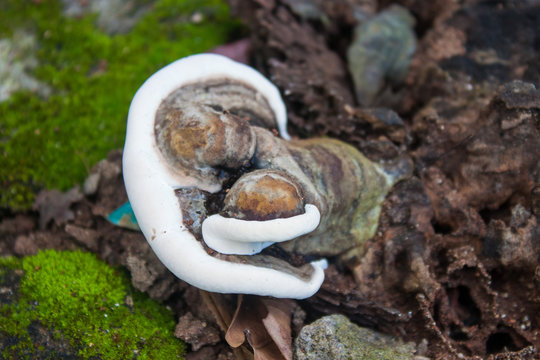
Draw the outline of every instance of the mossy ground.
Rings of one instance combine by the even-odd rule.
[[[60,0],[31,1],[27,0],[1,0],[0,5],[0,38],[11,38],[16,31],[23,30],[35,34],[39,47],[37,57],[39,64],[32,75],[52,88],[53,94],[44,99],[30,92],[18,93],[0,105],[0,208],[7,207],[16,210],[29,208],[35,193],[41,187],[67,189],[83,180],[92,166],[112,149],[122,147],[125,133],[125,121],[130,101],[139,86],[154,72],[168,63],[187,55],[205,51],[228,40],[232,32],[239,29],[238,23],[230,19],[228,9],[222,0],[156,0],[147,14],[126,34],[109,36],[95,26],[95,15],[75,19],[62,16]],[[195,12],[203,16],[195,23],[191,19]]]
[[[0,302],[0,336],[13,340],[9,342],[4,342],[4,348],[0,350],[0,358],[9,359],[25,359],[44,358],[36,355],[45,350],[33,342],[29,334],[29,328],[37,322],[53,332],[56,339],[67,339],[79,358],[110,359],[174,359],[183,358],[184,344],[173,336],[175,322],[170,312],[130,286],[127,276],[122,272],[118,272],[96,258],[93,254],[80,252],[57,252],[49,249],[34,256],[21,259],[13,258],[0,258],[0,283],[5,283],[7,278],[17,269],[22,269],[19,287],[13,301]],[[49,352],[46,358],[58,358]],[[131,296],[132,302],[126,301]]]

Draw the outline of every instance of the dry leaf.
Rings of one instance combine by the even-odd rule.
[[[210,310],[215,318],[216,322],[222,331],[226,332],[230,325],[232,321],[232,308],[229,303],[222,294],[213,293],[204,291],[199,289],[200,294],[203,300],[206,305]]]
[[[291,320],[292,311],[294,307],[294,302],[289,299],[262,298],[262,302],[267,306],[268,314],[262,321],[268,333],[286,360],[292,360],[292,351]]]
[[[239,296],[239,303],[231,324],[226,334],[226,341],[233,347],[237,347],[243,344],[246,339],[253,349],[255,360],[292,360],[291,314],[294,304],[293,300],[283,299],[276,299],[263,297],[243,295],[245,296]]]
[[[210,309],[218,325],[222,330],[225,333],[230,326],[233,319],[233,308],[227,298],[227,295],[208,292],[199,289],[202,298],[207,307]],[[232,349],[237,360],[253,360],[253,355],[246,345],[241,347]]]

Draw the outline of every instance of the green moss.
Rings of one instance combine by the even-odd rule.
[[[0,5],[0,38],[9,38],[17,30],[24,29],[35,34],[39,45],[37,56],[39,64],[33,75],[39,80],[51,86],[54,93],[45,100],[29,92],[18,93],[0,106],[0,207],[10,207],[16,210],[28,208],[37,189],[44,187],[65,190],[82,181],[93,164],[104,157],[111,149],[123,146],[125,131],[125,121],[130,101],[137,89],[147,77],[168,63],[193,53],[202,52],[226,41],[230,34],[238,29],[238,23],[230,19],[227,7],[222,0],[156,0],[150,12],[146,14],[128,34],[110,36],[96,28],[93,15],[75,19],[62,16],[60,1],[1,0]],[[195,11],[203,14],[203,20],[196,24],[188,20]]]
[[[32,340],[29,335],[29,327],[36,322],[53,331],[57,339],[63,338],[68,339],[80,358],[117,359],[171,359],[182,358],[184,353],[183,343],[173,336],[175,323],[170,312],[130,286],[127,276],[114,270],[91,254],[80,252],[58,252],[49,250],[21,260],[12,258],[0,259],[0,281],[14,268],[22,268],[24,272],[20,279],[20,287],[16,302],[4,304],[0,309],[0,337],[17,339],[0,350],[0,358],[35,358],[35,353],[41,350]],[[133,306],[126,305],[126,299],[129,295],[133,298]]]

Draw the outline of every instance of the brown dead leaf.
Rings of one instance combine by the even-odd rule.
[[[266,306],[268,311],[268,315],[262,319],[264,325],[268,333],[278,348],[285,359],[292,359],[292,349],[291,344],[292,340],[291,333],[291,316],[294,306],[294,302],[289,299],[262,298],[261,300]]]
[[[216,322],[223,332],[227,332],[233,320],[233,314],[234,308],[228,300],[227,295],[208,292],[202,290],[198,290],[204,302],[213,315]],[[237,360],[253,360],[253,355],[246,345],[233,349],[234,355]]]
[[[225,337],[230,346],[237,347],[241,345],[247,340],[253,349],[255,360],[292,360],[291,314],[294,304],[293,300],[286,300],[244,295],[239,297],[238,306],[230,326]]]
[[[226,300],[222,294],[213,293],[199,290],[201,297],[206,305],[210,310],[213,315],[216,322],[223,332],[226,332],[230,325],[232,321],[232,314],[234,307],[230,306],[229,302]]]

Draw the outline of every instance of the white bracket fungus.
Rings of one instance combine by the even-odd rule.
[[[311,262],[311,270],[308,277],[302,277],[276,268],[229,261],[218,256],[213,256],[185,223],[182,207],[175,193],[178,189],[195,188],[211,193],[218,193],[223,185],[214,179],[207,181],[183,169],[174,168],[157,145],[156,120],[160,107],[171,94],[184,86],[220,79],[245,84],[255,90],[255,98],[266,102],[273,113],[273,117],[283,139],[289,139],[286,129],[286,110],[277,88],[259,73],[251,68],[218,55],[202,54],[181,59],[165,67],[150,77],[138,91],[133,99],[129,110],[127,132],[123,158],[123,170],[127,193],[141,230],[159,259],[178,277],[197,287],[208,291],[226,293],[241,293],[290,298],[305,298],[314,294],[319,288],[324,278],[325,260]],[[237,246],[240,254],[255,253],[274,242],[284,241],[314,230],[319,223],[320,213],[314,205],[305,204],[305,213],[285,219],[274,219],[262,221],[227,219],[219,215],[207,217],[202,228],[202,236],[219,251],[235,253],[233,248],[227,248],[227,244]],[[196,133],[193,138],[179,139],[180,143],[173,143],[174,150],[183,151],[181,141],[194,141],[198,139]],[[215,169],[208,170],[214,175]]]
[[[262,221],[254,220],[244,220],[224,217],[218,214],[210,216],[202,223],[202,233],[205,243],[211,248],[223,254],[233,254],[250,255],[258,253],[267,247],[277,242],[282,242],[290,240],[311,232],[319,225],[320,218],[320,214],[316,206],[309,204],[305,204],[305,213],[287,218],[279,218]]]

